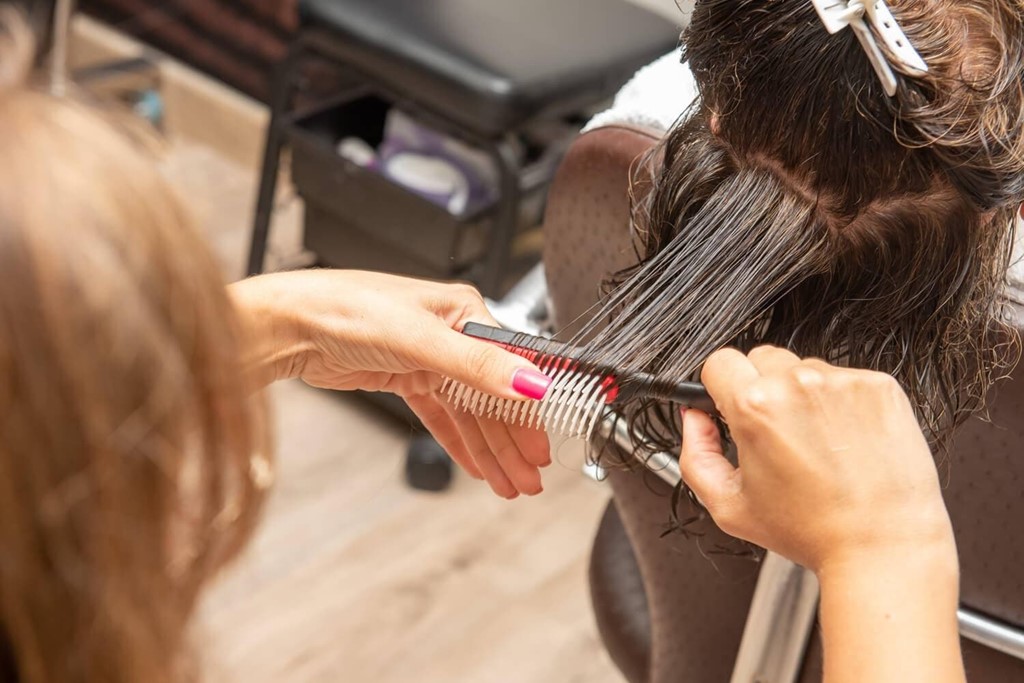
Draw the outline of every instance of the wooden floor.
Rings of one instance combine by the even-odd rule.
[[[620,680],[597,638],[589,608],[586,584],[586,556],[609,491],[580,475],[578,448],[558,447],[542,496],[509,502],[497,499],[483,486],[464,476],[445,494],[414,493],[401,482],[406,430],[354,399],[331,395],[294,382],[274,387],[279,444],[278,481],[260,533],[244,559],[209,596],[198,636],[213,680],[248,683],[341,681],[385,683],[438,681],[603,683]]]

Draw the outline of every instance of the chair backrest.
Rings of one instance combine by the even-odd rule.
[[[591,586],[597,622],[610,654],[631,683],[686,680],[690,683],[719,683],[730,679],[758,575],[757,563],[722,551],[736,545],[706,517],[689,526],[690,539],[677,534],[663,535],[669,520],[671,490],[652,471],[612,471],[609,475],[615,498],[603,521],[591,562]],[[959,434],[949,465],[946,498],[957,534],[963,571],[962,602],[970,609],[1016,628],[1024,623],[1024,549],[1024,377],[1001,384],[994,398],[990,424],[974,418]],[[609,127],[582,135],[568,153],[551,189],[545,223],[545,262],[550,300],[556,326],[569,336],[598,299],[601,282],[608,274],[636,262],[630,232],[628,191],[636,161],[656,145],[657,133],[624,127]],[[1024,662],[965,639],[964,649],[971,680],[989,683],[1024,679]],[[814,633],[800,681],[820,681],[820,646]],[[702,514],[684,499],[678,512],[681,519]]]
[[[947,479],[944,495],[954,526],[961,563],[961,603],[972,611],[1010,626],[1018,633],[1017,657],[1024,652],[1024,502],[1024,363],[1015,368],[1012,378],[997,386],[990,397],[989,419],[972,418],[957,435],[948,466],[943,472]],[[974,642],[964,641],[965,659],[972,681],[1024,681],[1024,660],[999,656]]]

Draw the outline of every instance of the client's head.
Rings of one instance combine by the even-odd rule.
[[[89,107],[22,86],[21,80],[32,53],[31,41],[9,8],[0,8],[0,150],[0,274],[0,612],[0,661],[0,669],[13,668],[20,683],[90,681],[170,683],[187,675],[186,625],[201,585],[240,548],[253,525],[263,486],[253,474],[254,457],[265,457],[261,410],[239,368],[239,332],[216,265],[144,150]]]
[[[930,69],[916,73],[888,55],[899,84],[895,96],[889,97],[852,29],[830,36],[808,0],[701,0],[684,39],[684,52],[699,84],[701,98],[669,134],[652,163],[653,188],[636,204],[640,264],[616,277],[605,309],[584,331],[597,358],[679,379],[693,374],[710,352],[724,345],[769,342],[832,361],[891,372],[908,391],[929,434],[939,443],[976,407],[995,374],[1004,370],[1013,352],[1001,329],[999,306],[1012,240],[1014,217],[1024,197],[1024,8],[1018,0],[894,0],[890,9]],[[629,411],[652,436],[651,448],[674,448],[679,439],[676,417],[647,403]]]

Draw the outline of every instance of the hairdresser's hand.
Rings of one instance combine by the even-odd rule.
[[[817,360],[802,360],[782,349],[762,347],[745,356],[734,350],[719,351],[707,360],[701,376],[729,427],[738,449],[738,469],[724,459],[717,428],[705,414],[690,410],[684,416],[684,441],[679,464],[685,479],[725,531],[776,552],[815,571],[821,587],[820,607],[826,683],[931,681],[957,683],[965,681],[957,623],[958,567],[950,521],[941,498],[936,470],[907,398],[892,378],[878,373],[835,368]]]
[[[817,572],[830,566],[861,562],[862,557],[899,556],[932,548],[956,564],[952,533],[931,454],[905,395],[893,379],[881,373],[837,368],[817,360],[801,360],[789,351],[763,346],[746,356],[728,348],[709,357],[701,376],[730,429],[738,450],[738,469],[724,458],[717,428],[705,414],[691,410],[684,415],[684,441],[680,461],[683,476],[724,531],[775,551]]]
[[[539,468],[550,463],[549,443],[543,433],[473,417],[452,409],[438,392],[445,376],[500,397],[524,400],[542,395],[548,381],[530,362],[495,346],[463,336],[458,332],[468,321],[496,325],[477,290],[465,285],[444,284],[360,271],[310,270],[261,276],[232,285],[232,296],[257,333],[255,366],[266,370],[266,382],[297,376],[314,386],[340,390],[388,391],[401,395],[452,457],[474,477],[486,480],[497,494],[510,499],[521,493],[532,495],[542,490]]]

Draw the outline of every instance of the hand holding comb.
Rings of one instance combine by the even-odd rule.
[[[702,384],[691,382],[675,382],[660,380],[646,373],[622,373],[610,368],[581,361],[581,349],[542,338],[469,322],[463,330],[463,334],[494,343],[533,362],[552,382],[544,398],[539,401],[501,399],[473,389],[449,379],[442,387],[450,402],[460,409],[479,417],[488,417],[501,420],[509,424],[544,430],[549,433],[588,439],[607,410],[634,398],[651,398],[669,401],[717,415],[713,401]]]

